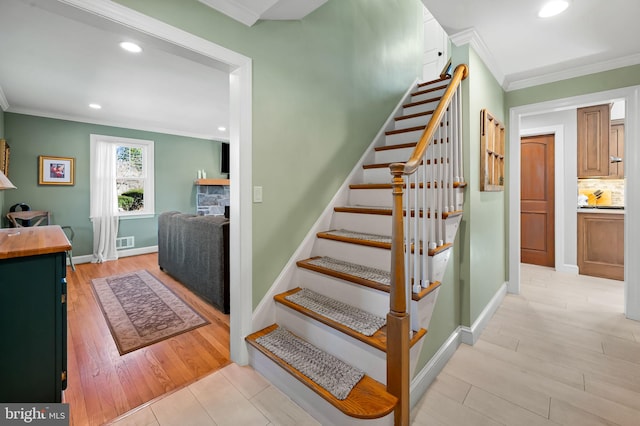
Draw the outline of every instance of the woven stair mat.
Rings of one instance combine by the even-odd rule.
[[[371,336],[378,330],[386,324],[385,318],[380,317],[358,308],[325,296],[305,288],[296,293],[286,296],[285,299],[317,313],[367,336]]]
[[[336,230],[326,231],[327,234],[332,235],[358,240],[363,240],[376,242],[383,243],[391,243],[391,237],[383,235],[357,232],[341,229]]]
[[[281,326],[271,332],[257,339],[256,342],[270,351],[327,391],[339,400],[345,400],[352,389],[364,376],[363,372],[295,336]]]
[[[309,264],[329,269],[371,281],[386,285],[390,285],[390,272],[378,269],[356,264],[335,259],[328,257],[320,257],[307,262]]]

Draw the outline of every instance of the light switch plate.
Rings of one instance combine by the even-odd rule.
[[[263,188],[260,186],[254,186],[253,191],[253,202],[256,203],[261,203],[263,200]]]

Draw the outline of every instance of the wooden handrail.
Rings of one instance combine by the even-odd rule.
[[[405,284],[405,248],[403,196],[405,186],[404,177],[413,174],[423,162],[423,158],[453,98],[461,83],[468,75],[469,71],[467,65],[463,64],[457,66],[446,90],[426,127],[409,160],[405,163],[394,163],[389,166],[392,177],[392,230],[391,265],[390,309],[387,315],[387,391],[399,399],[394,412],[394,425],[399,426],[409,425],[410,417],[409,395],[410,381],[410,357],[409,353],[410,345],[410,317],[408,311],[407,300],[408,290]]]
[[[421,159],[426,151],[432,138],[444,115],[461,81],[467,78],[469,72],[467,64],[461,64],[456,67],[450,82],[438,106],[432,115],[430,120],[412,154],[410,158],[404,165],[403,175],[408,175],[413,174],[420,164]]]

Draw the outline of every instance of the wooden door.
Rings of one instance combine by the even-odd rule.
[[[555,266],[554,185],[554,135],[543,135],[539,136],[525,137],[521,139],[521,262],[551,267]]]

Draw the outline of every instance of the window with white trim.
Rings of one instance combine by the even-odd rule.
[[[118,216],[123,217],[129,217],[153,215],[155,211],[154,198],[154,141],[98,135],[91,135],[91,166],[96,168],[93,152],[96,143],[107,143],[115,145],[113,164],[108,166],[115,168],[114,176],[117,198],[112,201],[118,205]]]

